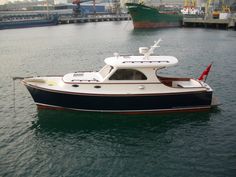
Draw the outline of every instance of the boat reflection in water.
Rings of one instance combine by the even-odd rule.
[[[131,115],[124,115],[109,113],[95,113],[71,111],[58,111],[48,110],[42,109],[44,110],[38,110],[38,118],[33,123],[32,128],[33,128],[40,132],[62,132],[66,133],[87,132],[103,132],[109,130],[116,134],[122,135],[126,137],[125,132],[129,131],[130,132],[135,131],[140,132],[147,132],[153,131],[157,133],[161,133],[169,130],[174,129],[186,124],[203,125],[209,121],[211,116],[219,112],[219,109],[214,109],[210,112],[188,113],[173,113],[165,114]]]

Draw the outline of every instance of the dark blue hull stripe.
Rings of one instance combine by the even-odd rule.
[[[120,96],[113,96],[99,95],[101,96],[93,95],[88,95],[70,94],[59,92],[52,92],[49,90],[43,90],[26,85],[34,100],[38,105],[46,105],[54,107],[77,110],[86,111],[111,112],[135,112],[139,111],[143,112],[148,111],[171,110],[207,108],[211,107],[212,96],[212,92],[203,92],[183,93],[179,93],[168,95],[169,94],[161,95],[148,95]]]

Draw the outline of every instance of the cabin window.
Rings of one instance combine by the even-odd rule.
[[[129,69],[119,69],[108,79],[111,80],[147,80],[147,77],[141,72],[137,70]]]
[[[103,78],[106,77],[107,73],[108,74],[112,71],[113,67],[109,65],[105,65],[99,72],[100,74]]]

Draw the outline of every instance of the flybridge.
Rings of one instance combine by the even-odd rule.
[[[110,65],[116,67],[166,67],[174,65],[178,63],[178,59],[172,56],[152,56],[152,53],[153,55],[155,49],[160,47],[158,44],[163,40],[159,39],[159,40],[154,42],[154,45],[149,48],[147,47],[140,47],[139,49],[139,53],[144,55],[136,56],[128,56],[130,57],[124,56],[120,56],[118,53],[114,53],[114,57],[110,57],[105,59],[105,63],[108,65]]]
[[[143,56],[130,56],[129,58],[121,56],[117,57],[113,57],[107,58],[106,57],[105,62],[108,66],[109,65],[116,67],[128,67],[132,68],[137,67],[167,67],[172,66],[177,64],[178,62],[177,58],[176,58],[172,56],[153,56],[147,57],[150,59],[147,59]]]

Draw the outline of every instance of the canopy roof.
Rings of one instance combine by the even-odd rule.
[[[114,57],[110,57],[105,59],[105,63],[114,67],[118,67],[133,68],[137,68],[147,67],[154,68],[167,67],[172,66],[177,64],[178,62],[177,58],[176,58],[172,56],[149,56],[147,60],[144,56],[116,56]]]

